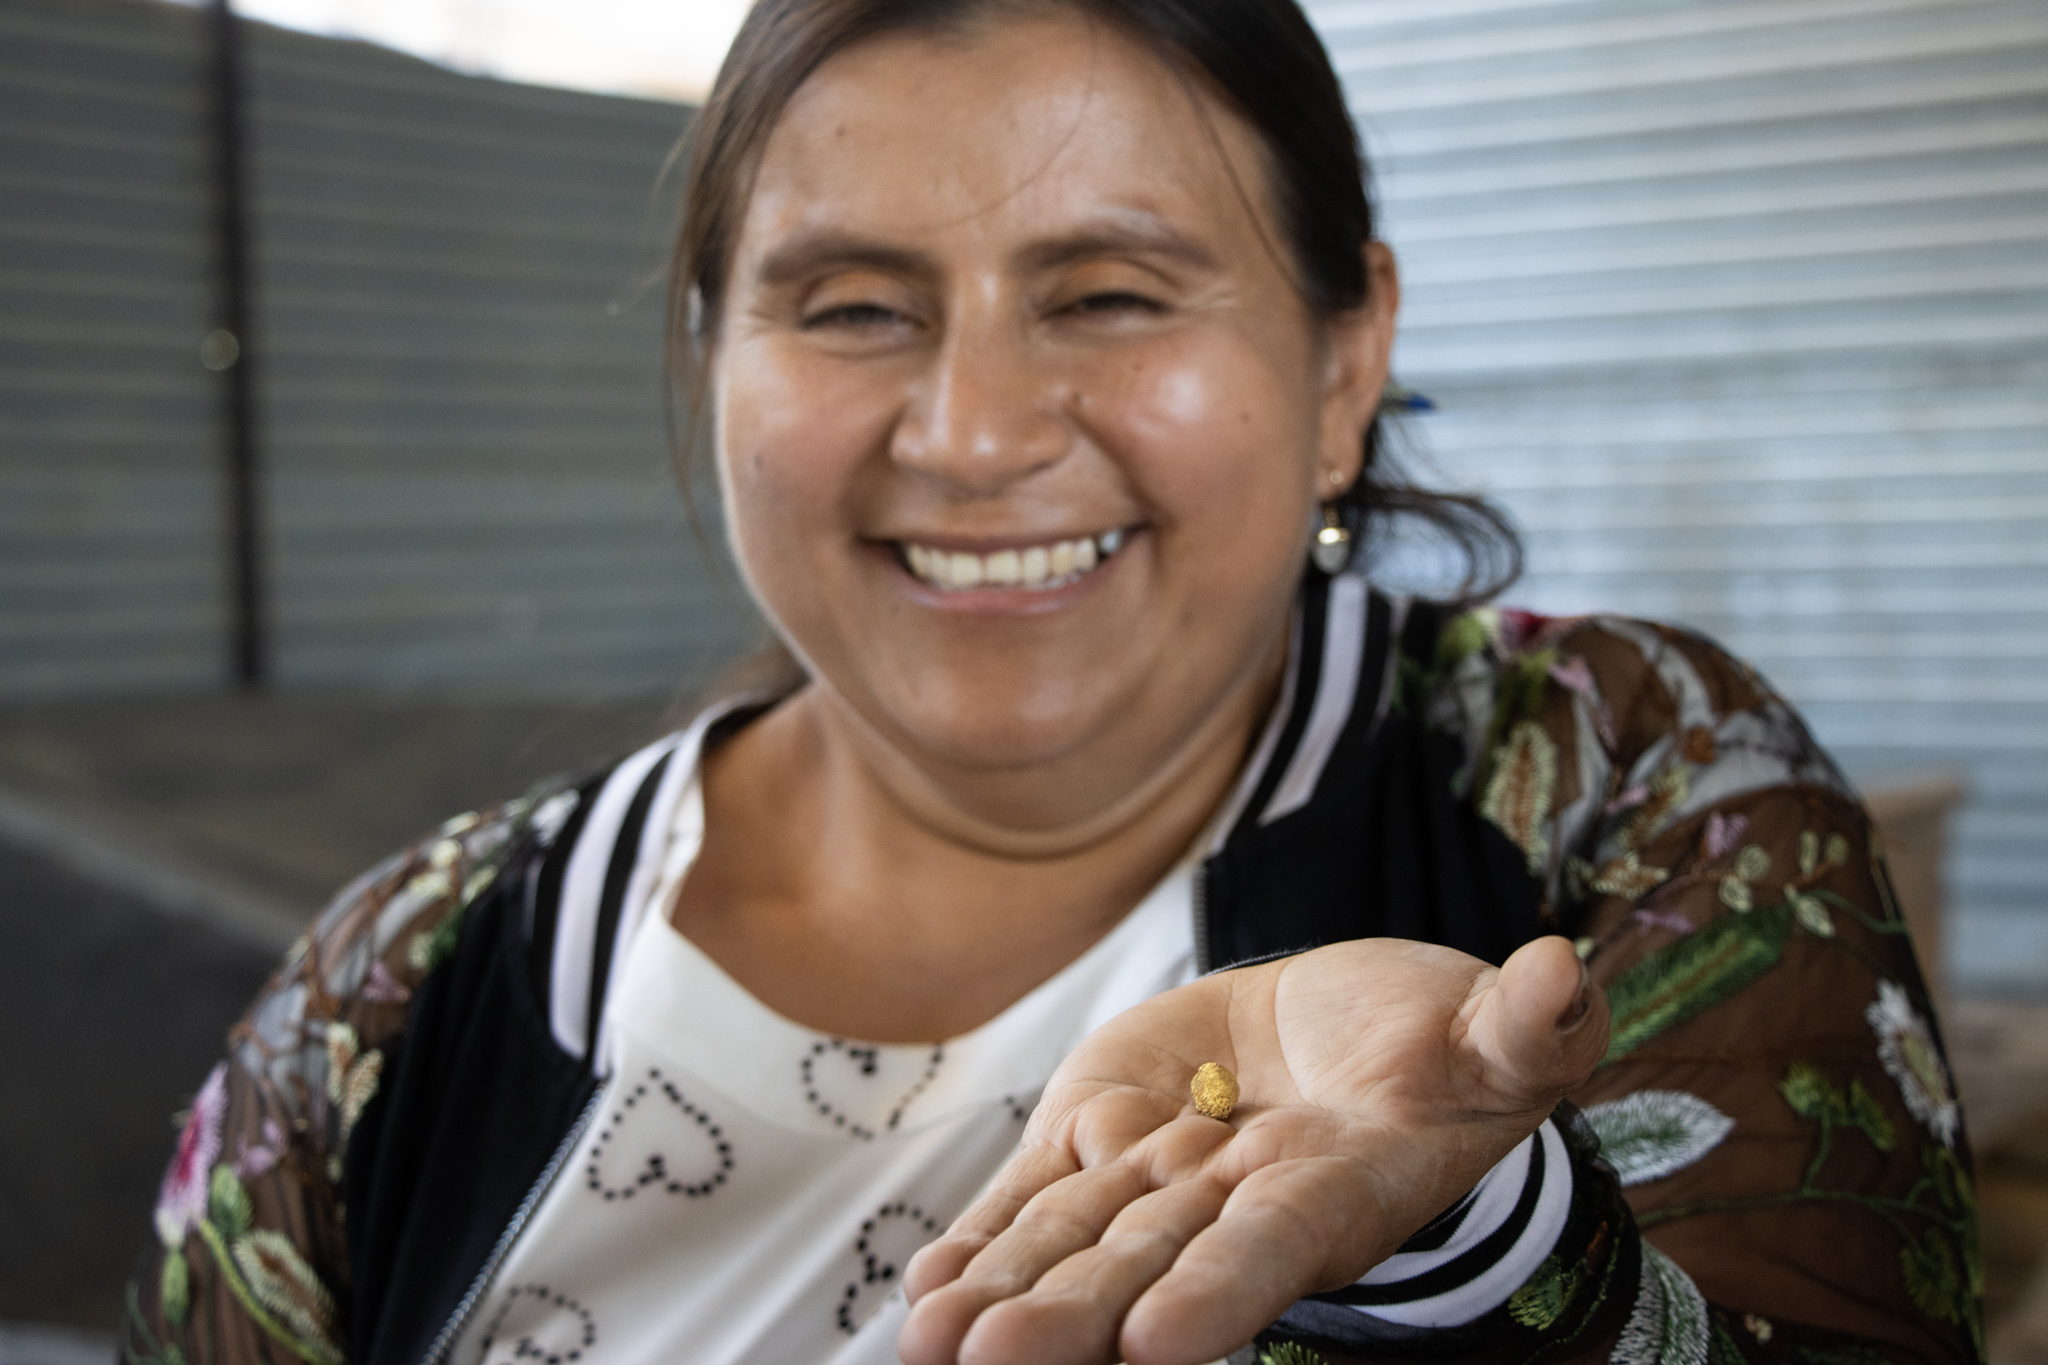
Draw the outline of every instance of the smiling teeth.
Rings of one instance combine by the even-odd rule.
[[[1058,588],[1081,578],[1119,551],[1125,538],[1121,528],[1095,535],[1020,549],[1002,549],[984,556],[905,543],[902,554],[907,567],[920,580],[945,590],[965,590],[983,587],[1022,587],[1030,591]]]

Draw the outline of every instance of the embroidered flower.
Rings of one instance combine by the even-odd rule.
[[[366,979],[360,993],[362,998],[373,1003],[386,1003],[401,1004],[410,1000],[411,990],[397,979],[383,961],[379,959],[372,962]]]
[[[1650,910],[1645,909],[1632,912],[1631,918],[1636,923],[1639,934],[1646,934],[1654,928],[1662,928],[1681,935],[1693,932],[1694,926],[1689,918],[1681,912],[1670,910]]]
[[[1498,611],[1493,621],[1495,637],[1503,655],[1512,656],[1522,653],[1552,624],[1553,618],[1522,609],[1504,608]]]
[[[1726,815],[1716,812],[1709,816],[1705,829],[1703,844],[1705,857],[1710,861],[1718,860],[1734,850],[1748,827],[1748,817],[1742,814]]]
[[[164,1176],[154,1213],[155,1226],[165,1247],[174,1252],[182,1247],[188,1229],[206,1216],[210,1172],[220,1152],[227,1100],[225,1087],[226,1063],[219,1063],[212,1069],[197,1095],[179,1137],[176,1152]]]
[[[1612,714],[1604,698],[1599,695],[1596,682],[1589,667],[1583,657],[1573,656],[1568,659],[1551,665],[1548,671],[1550,678],[1584,700],[1591,707],[1596,734],[1609,749],[1615,748],[1617,744]]]
[[[284,1152],[287,1139],[284,1128],[275,1118],[265,1117],[262,1126],[262,1141],[254,1146],[248,1142],[246,1135],[237,1135],[234,1172],[245,1180],[265,1174],[274,1167]]]
[[[1864,1016],[1878,1038],[1878,1053],[1881,1063],[1894,1080],[1909,1111],[1948,1147],[1953,1148],[1959,1119],[1958,1106],[1947,1067],[1935,1043],[1928,1023],[1912,1006],[1904,989],[1895,982],[1881,981],[1877,1000],[1867,1007]]]

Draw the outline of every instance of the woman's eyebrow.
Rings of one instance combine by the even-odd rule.
[[[838,232],[802,233],[778,246],[763,258],[757,275],[761,283],[772,286],[788,283],[828,268],[863,267],[894,274],[925,275],[935,273],[935,264],[928,254]]]
[[[1219,262],[1215,254],[1197,240],[1146,214],[1141,222],[1102,224],[1030,245],[1018,253],[1018,264],[1027,270],[1054,268],[1102,256],[1143,256],[1166,257],[1197,268],[1218,269]]]

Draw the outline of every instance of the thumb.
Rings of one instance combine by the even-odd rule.
[[[1609,1020],[1606,996],[1593,982],[1569,939],[1546,935],[1519,948],[1501,968],[1473,1021],[1469,1039],[1485,1060],[1493,1085],[1520,1103],[1547,1109],[1590,1075],[1606,1050]]]

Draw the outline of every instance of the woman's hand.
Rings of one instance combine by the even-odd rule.
[[[1564,938],[1529,943],[1498,969],[1450,949],[1393,939],[1350,942],[1205,978],[1126,1012],[1089,1037],[1053,1076],[1017,1154],[951,1229],[912,1261],[905,1282],[914,1306],[899,1345],[909,1365],[1098,1365],[1200,1365],[1241,1346],[1300,1297],[1353,1282],[1464,1193],[1542,1122],[1565,1092],[1588,1076],[1606,1047],[1607,1007]],[[1227,1123],[1194,1112],[1188,1082],[1201,1062],[1216,1061],[1238,1074],[1243,1095]]]

